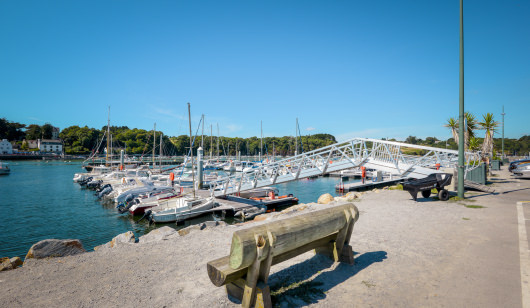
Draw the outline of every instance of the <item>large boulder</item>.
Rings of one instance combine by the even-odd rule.
[[[64,240],[54,239],[47,239],[38,242],[31,247],[27,254],[25,258],[26,260],[34,258],[34,259],[38,259],[54,257],[60,257],[74,255],[86,252],[82,244],[79,240],[75,239],[68,239]]]
[[[112,239],[111,241],[105,244],[94,247],[94,251],[104,248],[112,248],[123,245],[127,245],[136,243],[136,239],[134,233],[131,231],[129,231],[124,233],[120,234]]]
[[[327,193],[328,194],[324,194],[319,197],[317,203],[320,204],[327,204],[334,201],[334,198],[331,194]]]
[[[198,230],[201,230],[201,226],[199,225],[191,225],[182,229],[178,230],[178,234],[181,236],[184,236],[189,234],[190,232]]]
[[[0,258],[0,271],[4,271],[13,269],[13,266],[8,257],[2,257],[4,258]]]
[[[14,257],[10,259],[11,265],[12,263],[13,268],[16,268],[23,265],[23,261],[18,257]]]
[[[176,230],[168,226],[163,226],[163,227],[153,230],[147,234],[140,237],[139,239],[139,243],[155,242],[158,241],[165,240],[169,237],[176,234],[177,232]]]

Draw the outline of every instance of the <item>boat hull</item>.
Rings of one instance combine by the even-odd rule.
[[[204,203],[190,208],[188,207],[174,208],[154,213],[152,213],[150,218],[152,222],[157,223],[164,223],[179,222],[184,221],[191,218],[199,216],[211,209],[215,206],[215,202],[212,197]]]

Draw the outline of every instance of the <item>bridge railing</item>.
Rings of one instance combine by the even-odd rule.
[[[382,140],[360,138],[355,138],[348,140],[262,165],[255,169],[221,179],[214,184],[215,195],[225,195],[259,187],[267,186],[319,175],[365,165],[371,168],[382,170],[403,177],[409,177],[422,178],[434,172],[435,166],[446,167],[456,167],[458,160],[458,151]],[[466,152],[466,172],[478,166],[479,158],[478,153]],[[410,155],[403,152],[409,149],[419,150],[422,155]]]

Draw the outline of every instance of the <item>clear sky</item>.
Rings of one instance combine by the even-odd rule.
[[[404,139],[408,136],[450,138],[450,131],[442,126],[450,116],[458,116],[459,86],[459,1],[251,1],[79,1],[20,1],[0,0],[0,117],[27,124],[48,122],[61,128],[76,125],[100,128],[107,123],[107,106],[111,107],[111,125],[151,129],[156,121],[158,129],[169,135],[188,134],[187,101],[192,105],[192,123],[194,130],[202,113],[206,118],[206,130],[219,124],[221,136],[259,137],[262,120],[264,136],[294,135],[297,116],[302,134],[331,133],[341,140],[351,137],[390,138]],[[500,122],[502,104],[506,111],[505,137],[518,138],[530,132],[530,0],[501,1],[466,0],[464,4],[465,56],[465,109],[479,116],[490,111]]]

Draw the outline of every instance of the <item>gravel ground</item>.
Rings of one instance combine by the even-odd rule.
[[[530,181],[509,179],[508,172],[502,171],[492,181],[499,194],[491,195],[478,192],[467,195],[468,199],[457,202],[444,202],[420,198],[415,203],[407,192],[395,190],[383,190],[366,193],[355,203],[360,212],[360,217],[354,228],[351,243],[355,252],[356,265],[335,264],[324,257],[308,252],[271,268],[270,283],[276,306],[285,307],[316,306],[323,307],[521,307],[521,297],[516,202],[530,197]],[[21,268],[0,273],[0,307],[130,307],[144,305],[154,307],[239,307],[227,297],[224,289],[213,286],[207,275],[206,262],[229,254],[232,233],[243,226],[219,226],[194,231],[184,237],[176,234],[157,242],[130,244],[67,257],[33,261]],[[484,208],[469,208],[464,205],[480,205]]]

